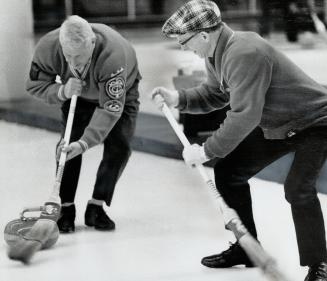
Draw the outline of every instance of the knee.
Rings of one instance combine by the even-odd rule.
[[[290,188],[289,186],[285,185],[285,198],[289,204],[296,206],[304,206],[308,204],[310,204],[317,201],[318,200],[317,193],[314,187],[303,188],[305,186],[301,186],[301,191],[297,188]]]
[[[226,189],[230,189],[234,187],[244,186],[243,185],[248,183],[246,179],[242,177],[242,175],[234,171],[233,170],[230,166],[222,161],[221,163],[218,162],[215,167],[214,172],[215,170],[215,178],[217,189],[221,192],[225,190]]]
[[[215,176],[215,180],[217,188],[220,190],[225,186],[227,185],[227,184],[230,180],[230,176],[228,170],[223,167],[223,165],[216,164],[214,171]]]
[[[109,161],[122,162],[126,162],[129,158],[131,154],[131,149],[129,145],[114,145],[116,146],[111,146],[109,150],[104,153],[104,159],[106,159]]]

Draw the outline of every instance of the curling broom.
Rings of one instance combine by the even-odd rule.
[[[274,258],[267,254],[266,252],[258,242],[248,231],[243,224],[235,210],[228,206],[217,189],[213,181],[209,177],[202,164],[196,166],[202,178],[210,189],[212,190],[216,198],[220,210],[223,216],[226,228],[232,231],[239,243],[253,263],[260,268],[269,281],[289,281],[279,269]],[[166,104],[164,102],[160,109],[162,111],[184,147],[190,146],[190,143],[181,129],[178,124],[172,113]]]
[[[67,152],[61,151],[59,162],[56,174],[55,182],[50,196],[48,200],[44,205],[40,217],[30,230],[19,239],[16,243],[9,245],[8,256],[11,259],[20,261],[26,264],[29,263],[34,254],[42,248],[42,246],[51,236],[56,227],[56,223],[59,217],[60,213],[61,204],[59,195],[61,182],[64,170],[67,154]],[[71,99],[68,117],[66,125],[64,137],[65,145],[68,145],[70,138],[77,100],[77,95],[73,95]]]

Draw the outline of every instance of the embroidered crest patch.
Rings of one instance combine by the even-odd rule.
[[[125,91],[125,80],[121,77],[116,77],[107,81],[105,85],[105,89],[108,96],[114,99],[118,99],[121,98]]]
[[[111,101],[107,101],[104,105],[104,109],[110,112],[114,112],[116,113],[121,111],[123,106],[121,102],[117,100],[109,100]]]

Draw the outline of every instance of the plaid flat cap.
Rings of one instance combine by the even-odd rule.
[[[218,7],[214,2],[206,0],[193,0],[188,2],[179,8],[165,23],[162,28],[162,32],[169,37],[196,31],[213,27],[221,22],[221,15],[220,11]]]

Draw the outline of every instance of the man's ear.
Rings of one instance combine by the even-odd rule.
[[[208,42],[209,40],[209,34],[207,32],[203,31],[201,32],[200,33],[200,34],[202,38],[205,42]]]

